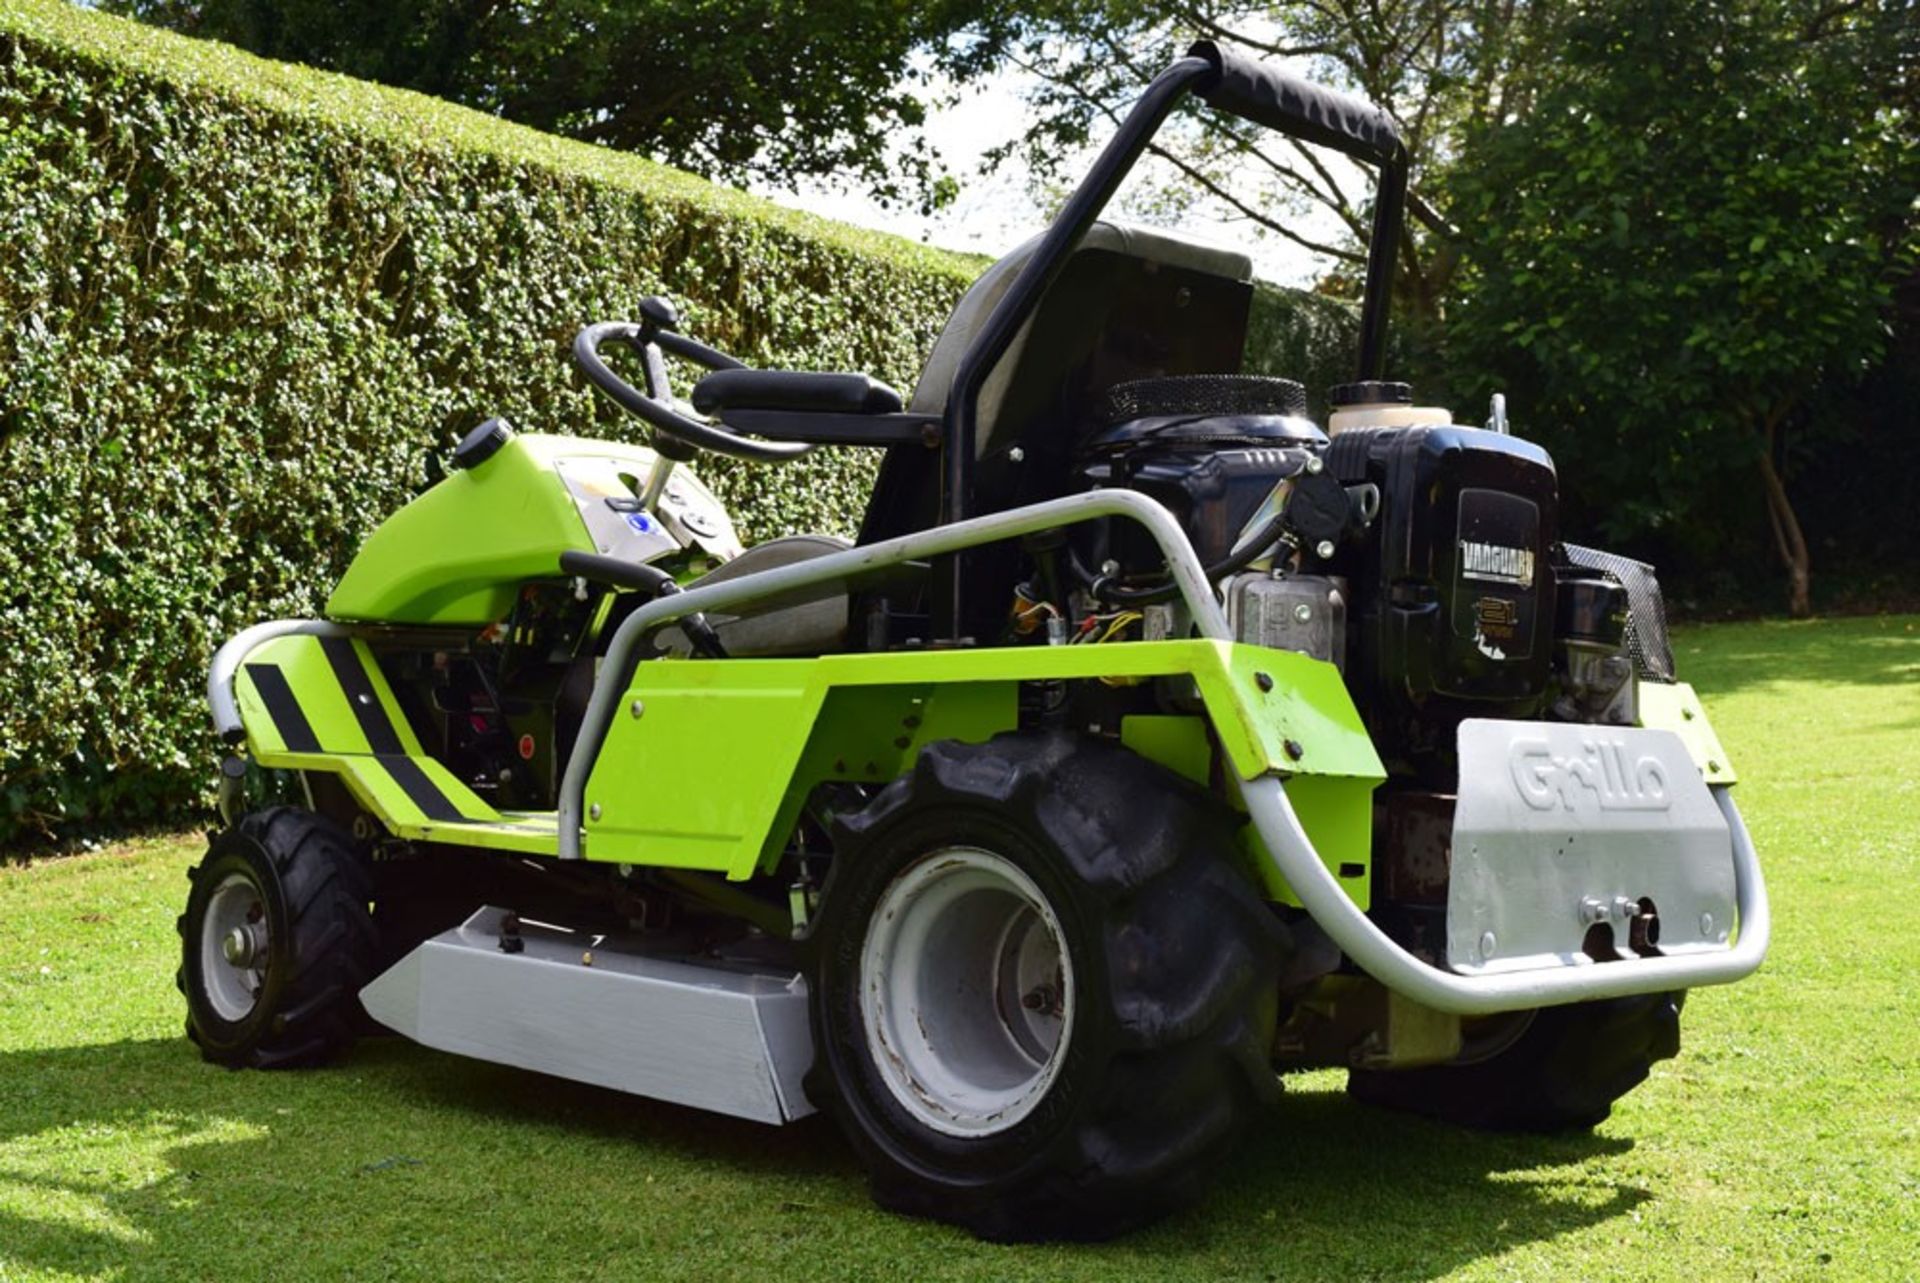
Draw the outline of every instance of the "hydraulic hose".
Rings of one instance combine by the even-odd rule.
[[[664,597],[682,592],[681,587],[670,574],[652,565],[589,553],[566,551],[560,555],[560,567],[566,574],[593,581],[634,589],[653,597]],[[703,614],[696,612],[677,621],[695,649],[708,658],[726,658],[727,654],[717,632]]]

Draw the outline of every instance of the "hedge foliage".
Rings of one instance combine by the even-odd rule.
[[[250,621],[314,614],[364,535],[417,487],[424,452],[493,412],[529,429],[625,437],[633,430],[587,391],[564,353],[584,320],[627,314],[642,293],[674,296],[693,331],[759,365],[863,369],[910,388],[933,335],[982,263],[788,211],[628,155],[563,141],[416,95],[273,63],[46,0],[0,0],[0,604],[0,848],[189,817],[206,800],[213,750],[202,685],[210,650]],[[701,464],[756,538],[791,528],[848,528],[863,506],[872,460],[844,451],[783,469]],[[1351,326],[1341,309],[1266,291],[1257,328],[1267,364],[1318,375]]]

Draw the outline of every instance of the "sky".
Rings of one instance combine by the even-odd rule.
[[[996,173],[980,174],[981,159],[989,149],[1020,134],[1028,112],[1022,99],[1024,74],[1006,70],[966,87],[952,102],[931,108],[925,134],[962,186],[955,203],[929,217],[902,208],[885,209],[859,188],[843,190],[826,183],[807,184],[800,192],[762,190],[770,199],[841,221],[886,231],[939,247],[998,256],[1044,228],[1045,213],[1030,192],[1027,172],[1017,160],[1008,160]],[[1181,225],[1181,230],[1200,239],[1240,248],[1252,255],[1258,276],[1283,285],[1308,286],[1324,271],[1324,260],[1274,236],[1252,240],[1245,225],[1198,218]],[[1304,226],[1331,240],[1338,230],[1310,218]],[[935,99],[954,95],[935,86]]]

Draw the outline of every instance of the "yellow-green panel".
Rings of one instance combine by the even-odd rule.
[[[302,769],[330,770],[341,778],[362,808],[380,819],[395,836],[418,838],[424,836],[425,816],[387,770],[369,757],[335,757],[324,766],[307,766]]]
[[[1195,715],[1134,715],[1122,718],[1120,738],[1122,745],[1134,752],[1171,770],[1189,780],[1204,786],[1210,782],[1213,751],[1205,720]]]
[[[265,664],[279,669],[320,745],[330,753],[364,753],[372,751],[317,636],[294,635],[274,639],[253,650],[242,665],[235,687],[243,722],[256,749],[287,750],[249,671],[252,666]],[[376,690],[386,685],[375,673]]]
[[[367,674],[373,690],[389,722],[395,729],[404,751],[410,755],[425,756],[425,751],[408,719],[402,710],[394,693],[365,642],[355,639],[352,644],[359,662]]]
[[[556,855],[558,850],[556,815],[550,811],[519,820],[504,817],[491,821],[454,823],[434,821],[425,823],[418,834],[408,834],[426,840],[491,850],[550,856]]]
[[[640,664],[588,780],[584,851],[589,859],[722,871],[741,879],[777,858],[808,794],[824,780],[885,782],[905,771],[924,744],[941,739],[982,740],[1016,725],[1018,683],[1029,680],[1191,676],[1234,771],[1249,778],[1274,771],[1327,786],[1295,785],[1304,824],[1335,865],[1365,861],[1371,821],[1370,790],[1385,774],[1335,668],[1290,652],[1191,640],[1090,646],[994,648],[768,660],[654,660]],[[1132,740],[1149,756],[1204,781],[1211,750],[1198,717],[1185,729],[1170,728],[1181,719],[1130,719]],[[1365,875],[1343,879],[1365,903]]]
[[[1195,666],[1194,673],[1213,720],[1215,730],[1243,779],[1273,772],[1289,775],[1338,776],[1380,781],[1387,775],[1336,666],[1297,653],[1241,644],[1215,643],[1222,662]]]
[[[1357,776],[1298,774],[1287,781],[1288,796],[1303,826],[1326,866],[1362,909],[1370,906],[1372,793],[1377,781]],[[1131,716],[1122,721],[1121,742],[1129,748],[1202,785],[1210,783],[1213,752],[1206,721],[1198,716]],[[1248,824],[1239,833],[1245,864],[1273,900],[1299,905],[1298,898],[1265,857],[1256,831]]]
[[[284,741],[266,709],[263,698],[258,691],[251,676],[243,666],[236,676],[234,686],[236,704],[254,756],[267,765],[277,765],[266,761],[267,756],[287,752]]]
[[[893,780],[907,771],[926,745],[947,739],[978,744],[1018,725],[1017,687],[1011,682],[984,682],[909,686],[845,686],[825,692],[819,712],[781,808],[762,841],[755,866],[740,864],[730,870],[730,877],[747,877],[755,868],[771,869],[777,862],[808,798],[820,784],[832,781],[875,783]]]
[[[990,648],[829,657],[807,661],[759,661],[817,663],[828,686],[857,685],[1192,675],[1212,715],[1215,729],[1235,768],[1246,779],[1270,772],[1325,774],[1384,779],[1386,774],[1335,666],[1292,652],[1208,639],[1075,646]],[[1286,749],[1290,740],[1303,749],[1297,760]]]
[[[1288,799],[1323,863],[1360,908],[1368,909],[1371,902],[1371,838],[1373,781],[1347,777],[1299,775],[1286,782]],[[1292,889],[1275,871],[1256,830],[1250,824],[1243,827],[1240,834],[1248,866],[1271,899],[1298,907],[1302,903]]]
[[[586,789],[585,854],[593,860],[710,870],[744,879],[777,859],[807,797],[823,781],[886,782],[906,771],[924,745],[939,740],[981,741],[1017,725],[1019,683],[1044,679],[1189,677],[1207,713],[1127,717],[1120,727],[1122,743],[1200,783],[1209,780],[1216,744],[1237,777],[1284,773],[1303,824],[1332,869],[1357,899],[1367,904],[1372,788],[1385,775],[1335,668],[1290,652],[1191,640],[1094,646],[991,648],[797,659],[644,661],[619,704]],[[272,662],[284,672],[326,753],[290,753],[275,736],[258,692],[243,676],[239,695],[257,755],[264,765],[338,772],[359,801],[401,837],[545,854],[557,846],[550,814],[499,816],[418,746],[365,646],[354,646],[385,712],[405,738],[408,759],[462,815],[460,822],[430,818],[367,747],[348,701],[315,638],[288,638],[261,648],[252,662]],[[1253,866],[1276,898],[1292,897],[1257,860]]]
[[[484,625],[505,617],[524,581],[557,576],[560,553],[595,550],[573,499],[554,467],[555,459],[585,455],[631,459],[642,476],[655,456],[641,447],[526,433],[512,439],[480,467],[451,474],[389,517],[366,540],[326,604],[329,618],[428,624]]]
[[[1737,776],[1729,757],[1714,732],[1701,702],[1692,687],[1685,683],[1670,684],[1641,681],[1637,683],[1637,697],[1641,726],[1671,731],[1677,733],[1708,784],[1729,785],[1737,782]]]
[[[503,818],[437,760],[425,755],[364,642],[352,641],[351,650],[404,753],[375,754],[319,638],[292,635],[265,643],[248,656],[236,681],[236,693],[253,758],[267,768],[332,774],[338,776],[358,804],[398,837],[548,854],[558,850],[552,814],[543,819]],[[319,747],[312,750],[289,749],[251,670],[263,666],[277,671]],[[458,814],[458,820],[434,818],[415,793]]]
[[[661,661],[641,664],[617,710],[587,783],[583,850],[588,859],[720,871],[753,866],[782,803],[815,719],[821,696],[811,661]]]

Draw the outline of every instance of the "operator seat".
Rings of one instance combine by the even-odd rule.
[[[1094,427],[1099,398],[1116,383],[1154,377],[1240,372],[1253,293],[1251,260],[1244,254],[1159,230],[1102,221],[1093,224],[984,381],[976,408],[975,467],[969,515],[980,515],[1059,497],[1072,490],[1071,468],[1079,444]],[[912,413],[943,417],[960,362],[1039,245],[1038,237],[1017,248],[987,270],[963,297],[931,352],[909,406]],[[886,452],[858,539],[862,545],[926,529],[939,521],[943,469],[938,451],[896,445]],[[998,633],[1018,568],[1019,548],[1004,543],[966,553],[968,617],[954,622],[959,635],[986,638]],[[855,615],[898,614],[899,621],[871,627],[868,645],[896,644],[903,636],[926,635],[924,596],[855,603]]]
[[[986,379],[977,406],[975,515],[1064,494],[1068,465],[1099,395],[1118,382],[1157,376],[1239,372],[1252,296],[1252,263],[1246,254],[1159,230],[1100,220],[1093,225]],[[929,355],[908,407],[911,413],[941,417],[962,359],[1039,244],[1036,236],[993,264],[963,296]],[[894,447],[886,455],[859,540],[870,543],[928,527],[938,518],[939,465],[926,449]]]
[[[978,408],[976,514],[1064,494],[1072,455],[1098,396],[1117,382],[1155,376],[1239,371],[1252,295],[1252,261],[1243,254],[1157,230],[1103,221],[1094,224],[985,381]],[[817,654],[846,648],[862,611],[855,596],[873,596],[871,585],[853,591],[761,608],[721,629],[729,653],[737,655]],[[927,420],[940,420],[960,361],[1039,244],[1035,237],[992,264],[964,294],[929,354],[907,412]],[[940,453],[917,440],[888,447],[858,541],[867,543],[927,528],[939,518]],[[793,399],[803,378],[816,381],[804,391],[844,409],[886,407],[889,390],[857,375],[780,376],[789,382],[763,386],[730,372],[706,377],[695,403],[745,405],[756,396]],[[807,536],[758,545],[699,582],[717,581],[835,550],[831,540]],[[892,610],[910,614],[918,590],[893,576],[884,589]],[[1017,557],[1017,549],[989,549],[969,556],[990,575],[995,561]],[[987,612],[1003,609],[1004,601],[980,593]]]

